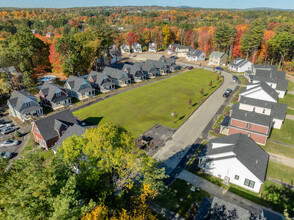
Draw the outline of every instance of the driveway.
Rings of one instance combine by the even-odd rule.
[[[259,205],[241,197],[231,192],[227,191],[212,183],[188,171],[184,170],[179,174],[178,178],[186,181],[198,187],[214,196],[216,196],[222,199],[246,209],[257,214],[261,214],[263,208],[264,207]]]
[[[159,161],[164,163],[165,168],[166,166],[167,173],[171,172],[179,163],[182,158],[189,149],[192,144],[199,138],[202,139],[202,134],[204,130],[223,104],[226,102],[226,98],[221,97],[227,88],[234,90],[237,84],[233,82],[231,74],[226,72],[222,71],[222,75],[224,76],[224,81],[223,85],[218,88],[189,118],[173,135],[170,140],[166,142],[165,146],[158,151],[153,157]],[[212,68],[204,67],[208,70],[212,70]],[[184,63],[179,63],[180,65],[184,65]]]

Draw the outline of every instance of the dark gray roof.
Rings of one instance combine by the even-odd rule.
[[[121,47],[122,50],[126,50],[129,51],[130,50],[130,46],[126,44],[123,44]]]
[[[66,125],[69,126],[73,126],[71,125],[77,124],[77,122],[71,111],[68,109],[63,111],[62,111],[52,115],[38,120],[34,122],[41,134],[44,140],[47,141],[57,136],[58,134],[55,128],[57,121],[59,121],[58,124],[61,122]]]
[[[269,209],[263,208],[262,211],[262,216],[266,218],[268,220],[286,220],[286,217],[283,215],[279,213]]]
[[[87,80],[76,76],[70,75],[66,82],[68,83],[70,87],[69,89],[77,92],[82,92],[80,93],[92,90],[92,88],[89,81]]]
[[[32,111],[34,111],[42,108],[40,106],[36,97],[25,91],[22,91],[14,90],[9,100],[8,101],[9,103],[14,109],[23,114],[29,113]],[[29,106],[25,106],[27,105],[24,103],[29,103]]]
[[[146,60],[146,62],[152,62],[154,66],[158,69],[167,70],[168,69],[168,65],[165,63],[161,61],[151,60]]]
[[[223,126],[227,127],[229,125],[230,121],[230,117],[228,116],[227,115],[221,123],[221,126]]]
[[[266,126],[270,128],[272,123],[272,117],[270,116],[248,111],[242,110],[239,109],[239,104],[234,104],[232,108],[231,109],[232,113],[231,114],[231,118],[234,119],[241,120],[247,122],[256,124]]]
[[[80,137],[85,133],[86,130],[87,129],[77,124],[73,124],[75,125],[69,127],[64,133],[61,137],[55,144],[51,149],[56,152],[58,147],[62,145],[63,141],[68,138],[74,136],[72,135],[76,135]]]
[[[251,61],[249,61],[241,58],[237,58],[228,64],[231,66],[236,67],[241,67],[249,62]]]
[[[95,71],[91,71],[89,75],[88,76],[88,81],[91,77],[93,79],[96,84],[101,85],[105,79],[109,79],[110,78],[107,74]]]
[[[103,71],[103,73],[111,77],[111,78],[118,79],[125,78],[129,78],[127,74],[128,73],[126,73],[122,70],[117,69],[109,67],[105,67]]]
[[[41,90],[44,95],[46,99],[53,103],[56,103],[70,98],[67,94],[67,93],[62,90],[63,88],[58,86],[58,85],[52,83],[46,82],[42,85]],[[62,92],[65,95],[57,97],[55,95],[57,90]]]
[[[240,103],[244,103],[245,104],[254,106],[258,107],[271,109],[271,114],[272,118],[284,120],[286,116],[287,108],[287,104],[275,103],[267,101],[250,98],[242,96],[240,100]]]
[[[210,199],[206,197],[204,197],[194,217],[194,220],[203,220],[207,218],[209,214],[209,212],[211,208],[211,203],[212,203],[211,199]]]
[[[209,55],[215,57],[220,57],[220,58],[224,56],[225,55],[227,54],[223,52],[214,51]]]
[[[165,56],[161,56],[163,57],[160,57],[159,61],[160,61],[168,65],[168,66],[172,66],[176,64],[176,60],[171,58],[166,58]]]
[[[197,57],[202,56],[200,55],[204,52],[203,51],[195,49],[191,49],[187,54],[187,56]]]
[[[253,65],[254,70],[255,69],[259,69],[272,70],[278,70],[276,65]]]
[[[244,88],[240,93],[241,97],[243,92],[249,92],[250,94],[250,91],[254,92],[256,88],[260,86],[261,90],[262,89],[268,94],[275,100],[278,101],[279,97],[279,94],[272,88],[266,83],[262,81],[261,82],[253,84],[254,83],[249,83],[246,85],[255,85],[255,86],[249,89]]]
[[[233,152],[238,160],[260,180],[263,182],[266,177],[267,167],[269,158],[269,154],[265,151],[250,138],[244,134],[238,133],[233,135],[225,136],[220,138],[216,138],[211,140],[207,143],[207,147],[206,154],[207,156],[225,153],[229,152]],[[216,148],[212,148],[212,143],[223,143],[230,144],[232,145]]]

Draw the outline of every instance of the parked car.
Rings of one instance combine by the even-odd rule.
[[[216,67],[216,70],[225,70],[221,67]]]
[[[0,130],[3,128],[14,126],[11,124],[0,124]]]
[[[238,81],[238,77],[237,76],[233,76],[233,82],[237,82]]]
[[[186,69],[191,70],[195,68],[192,66],[190,66]]]
[[[224,99],[225,98],[226,98],[230,96],[230,93],[226,92],[223,94]]]
[[[226,92],[228,93],[232,93],[232,89],[228,88],[227,88]]]
[[[19,141],[7,140],[8,141],[4,141],[1,145],[1,147],[10,147],[18,145],[20,142]]]
[[[0,156],[4,159],[10,159],[12,157],[12,153],[10,152],[0,152]]]
[[[17,129],[13,126],[9,126],[11,127],[5,127],[1,129],[1,133],[3,134],[7,134],[12,132],[16,130]]]
[[[172,56],[169,58],[176,59],[177,59],[177,56]]]
[[[184,65],[183,68],[185,69],[189,67],[188,65]]]

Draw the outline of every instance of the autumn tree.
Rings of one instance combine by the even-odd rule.
[[[194,48],[197,48],[197,43],[198,45],[197,38],[197,34],[194,30],[191,30],[187,31],[185,38],[185,45],[190,46]]]
[[[162,32],[164,39],[164,45],[166,46],[170,44],[171,42],[171,36],[170,27],[167,25],[165,25],[162,30]]]
[[[134,43],[138,42],[139,38],[137,34],[136,36],[136,34],[132,32],[128,32],[126,35],[126,40],[128,44],[128,45],[132,46]]]

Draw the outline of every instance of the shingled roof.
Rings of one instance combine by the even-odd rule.
[[[105,67],[103,71],[103,73],[113,78],[117,79],[121,79],[123,74],[125,74],[125,78],[129,78],[127,74],[122,70],[109,67]]]
[[[72,90],[78,92],[86,92],[90,90],[92,90],[92,88],[89,81],[87,80],[76,76],[70,75],[66,82],[67,82],[70,88],[70,90]],[[84,87],[82,87],[82,85],[87,85]]]
[[[227,54],[223,52],[213,51],[210,55],[210,56],[215,57],[220,57],[220,58],[224,56],[225,55]]]
[[[104,79],[108,79],[110,77],[107,74],[95,71],[91,71],[89,75],[88,76],[88,81],[91,77],[93,79],[96,84],[101,85],[103,83]]]
[[[55,130],[61,123],[67,125],[67,126],[71,126],[75,124],[77,124],[77,122],[71,111],[68,109],[63,111],[62,111],[52,115],[38,120],[34,122],[42,136],[45,142],[46,141],[47,141],[57,136],[58,136],[58,134],[56,130]]]
[[[42,92],[46,99],[53,103],[57,103],[70,98],[67,94],[67,93],[62,91],[62,88],[55,84],[47,82],[45,82],[42,86],[40,90]],[[64,93],[64,96],[55,96],[56,92],[56,91]]]
[[[244,134],[238,133],[232,135],[226,136],[220,137],[222,138],[217,138],[210,140],[207,144],[206,156],[221,154],[229,152],[233,152],[235,155],[234,157],[236,158],[262,182],[265,181],[267,169],[269,158],[269,154],[265,151],[250,138]],[[223,147],[213,148],[213,143],[219,143],[230,144]],[[222,158],[216,158],[219,160]]]
[[[14,109],[23,114],[29,113],[29,112],[38,110],[39,109],[43,109],[40,106],[36,97],[25,91],[22,91],[14,90],[9,100],[8,101],[9,103]],[[28,106],[24,103],[30,103]]]
[[[236,58],[236,59],[229,63],[229,66],[236,67],[241,67],[250,62],[250,61],[240,58]]]
[[[203,51],[196,49],[191,49],[187,54],[187,56],[198,57],[200,57],[203,52]]]

